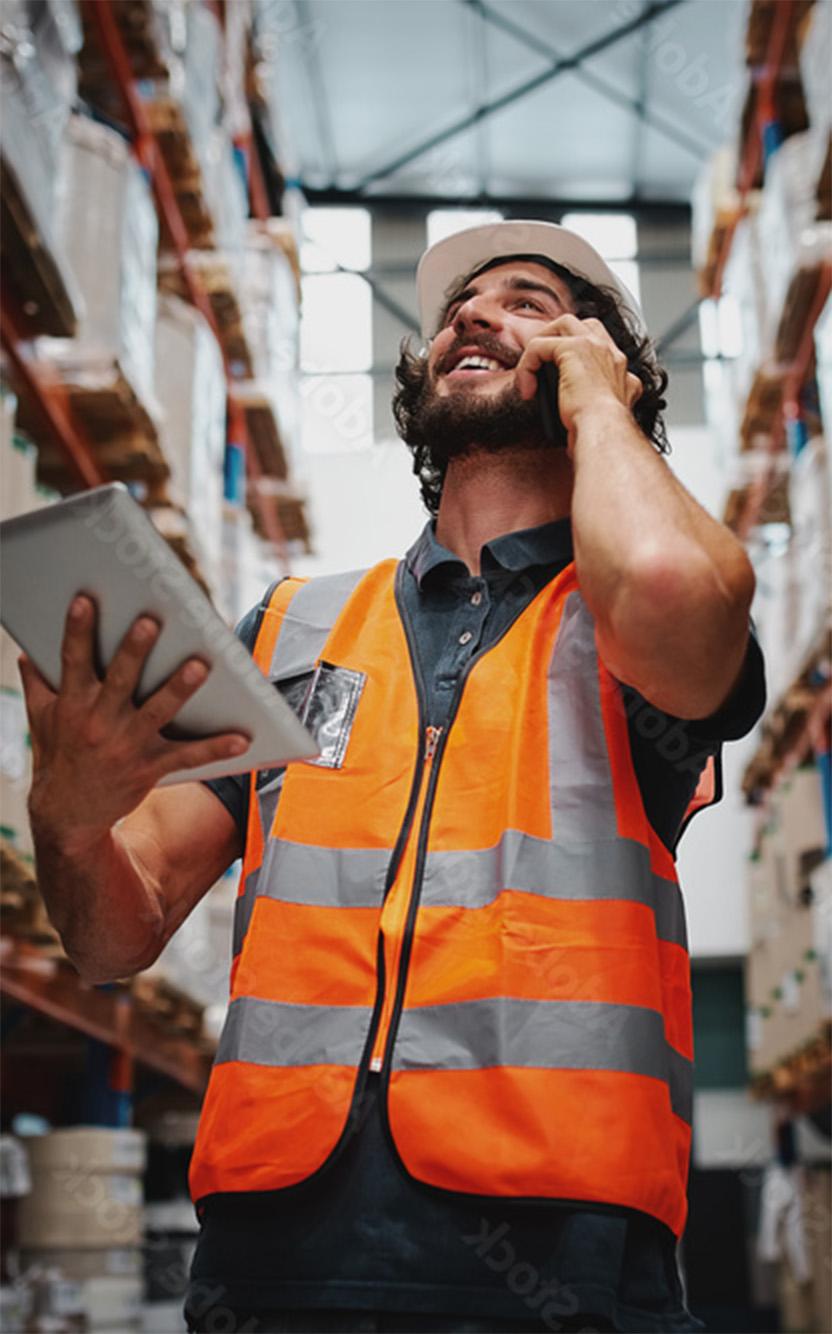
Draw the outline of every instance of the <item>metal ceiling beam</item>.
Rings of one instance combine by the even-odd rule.
[[[649,83],[648,72],[648,47],[646,39],[646,31],[642,30],[638,38],[637,69],[637,89],[634,109],[635,117],[633,131],[631,170],[631,178],[635,195],[640,192],[640,179],[643,150],[643,137],[642,128],[647,118],[647,103]],[[706,156],[703,150],[702,157]]]
[[[301,180],[300,185],[308,205],[334,205],[371,207],[375,210],[417,216],[441,207],[490,207],[505,213],[506,217],[550,219],[556,222],[564,213],[576,211],[630,213],[640,220],[683,226],[690,225],[690,205],[680,200],[658,199],[652,200],[630,196],[618,199],[570,198],[513,195],[455,196],[398,193],[394,194],[364,194],[360,188],[313,187]]]
[[[337,155],[325,81],[323,78],[316,43],[311,41],[302,41],[301,45],[308,78],[311,90],[318,136],[321,148],[323,165],[332,183],[337,177]],[[314,22],[310,13],[309,0],[295,0],[295,8],[298,24],[298,31],[302,33],[314,33]]]
[[[487,31],[480,15],[475,21],[474,39],[471,45],[474,68],[475,101],[478,111],[484,105],[488,83]],[[477,172],[479,191],[482,195],[487,189],[490,165],[487,136],[487,121],[483,116],[477,123]]]
[[[663,357],[669,347],[677,341],[697,320],[702,298],[696,298],[663,332],[655,341],[656,354]]]
[[[712,151],[713,145],[699,143],[685,132],[654,111],[647,112],[642,95],[632,98],[623,93],[606,79],[580,66],[572,71],[577,78],[616,105],[630,111],[643,123],[648,125],[699,160]],[[462,4],[474,9],[487,21],[536,52],[544,55],[555,61],[562,60],[562,55],[557,50],[503,14],[494,10],[482,0],[459,0]],[[642,53],[642,60],[646,55],[646,45]]]
[[[360,194],[372,184],[390,175],[441,144],[470,128],[485,118],[503,109],[547,84],[563,73],[576,70],[586,60],[617,43],[684,1],[682,0],[651,0],[646,9],[634,18],[588,43],[572,55],[554,60],[544,71],[477,109],[364,177],[354,188]]]

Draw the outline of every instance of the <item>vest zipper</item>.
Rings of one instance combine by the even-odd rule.
[[[468,677],[476,664],[501,641],[527,607],[521,605],[495,641],[474,654],[461,674],[450,705],[444,728],[427,728],[426,757],[429,748],[431,761],[420,821],[417,849],[407,914],[398,957],[394,999],[380,1068],[384,1106],[384,1118],[386,1124],[386,1098],[392,1062],[392,1053],[402,1009],[416,916],[420,899],[430,821],[442,758],[447,740],[457,714]],[[420,700],[420,711],[424,688],[410,624],[400,603],[400,613],[405,629]]]

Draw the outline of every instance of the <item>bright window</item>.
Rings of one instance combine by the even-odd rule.
[[[372,295],[368,284],[360,275],[349,273],[307,275],[302,281],[302,308],[300,346],[302,371],[310,373],[369,371],[372,364]]]
[[[373,444],[373,380],[368,373],[372,366],[372,291],[360,272],[369,268],[372,256],[370,212],[363,208],[312,208],[306,209],[301,216],[302,233],[301,260],[303,275],[300,337],[302,448],[307,453],[332,453],[363,449]]]
[[[607,260],[634,260],[637,254],[637,231],[635,217],[627,214],[576,212],[566,214],[560,219],[563,226],[577,233],[588,242]]]
[[[309,207],[301,215],[302,242],[301,249],[301,267],[306,272],[333,272],[339,267],[360,272],[369,268],[371,260],[371,219],[368,209],[356,207]]]
[[[441,209],[429,212],[427,216],[427,244],[430,246],[443,239],[467,228],[502,221],[502,216],[498,211],[488,210]]]

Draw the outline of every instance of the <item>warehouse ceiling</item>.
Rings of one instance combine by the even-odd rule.
[[[743,50],[747,0],[398,0],[258,0],[260,30],[275,50],[287,163],[305,187],[345,197],[414,195],[455,201],[517,198],[607,202],[687,201],[698,168],[737,123],[744,91]]]

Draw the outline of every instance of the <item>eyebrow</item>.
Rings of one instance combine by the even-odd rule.
[[[510,276],[503,279],[500,284],[500,288],[507,291],[527,291],[538,292],[547,296],[560,306],[565,309],[563,298],[552,288],[536,280],[520,276],[514,277]],[[452,308],[478,294],[478,288],[472,283],[449,300],[444,309],[442,317],[442,325],[446,321]]]

